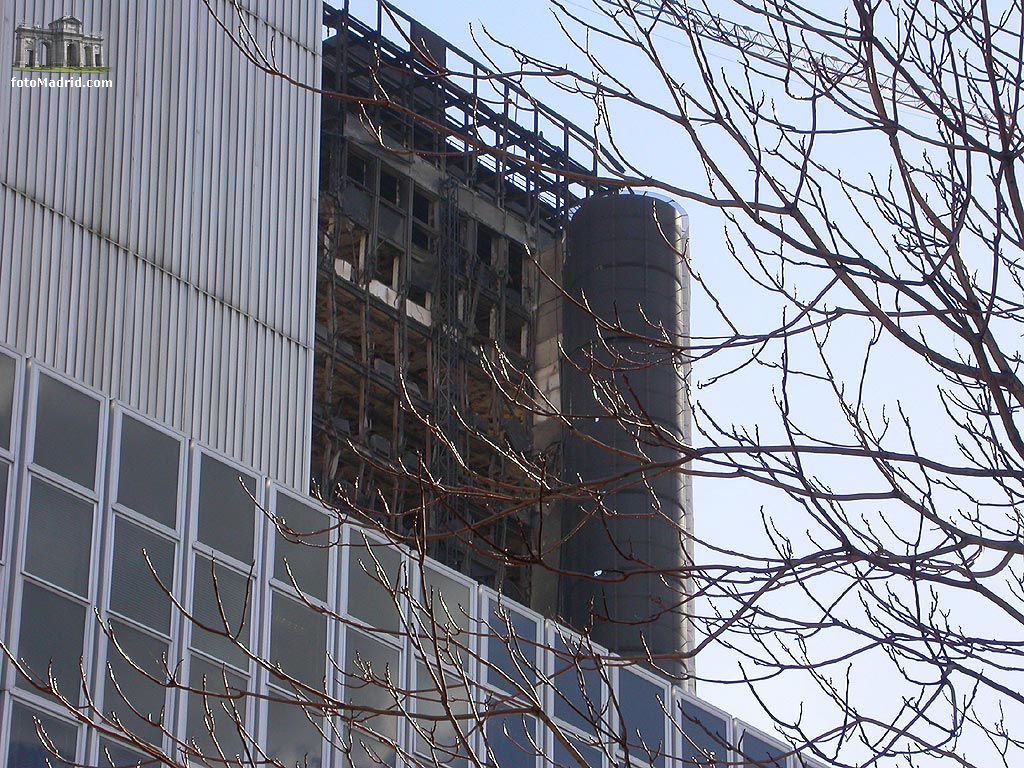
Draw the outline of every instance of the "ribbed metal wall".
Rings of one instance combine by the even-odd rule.
[[[307,486],[311,388],[319,117],[316,95],[263,73],[247,61],[201,0],[125,0],[115,1],[3,0],[0,58],[0,288],[0,340],[295,488]],[[82,19],[85,31],[104,34],[109,74],[86,76],[113,80],[110,89],[34,89],[12,87],[14,48],[14,27],[21,22],[42,25],[68,13]],[[291,78],[319,86],[321,5],[317,0],[284,3],[250,0],[242,20],[228,0],[210,3],[234,33],[243,20],[264,49]]]

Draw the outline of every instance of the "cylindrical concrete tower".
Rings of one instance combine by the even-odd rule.
[[[672,202],[647,196],[627,194],[594,197],[583,204],[570,222],[563,278],[567,294],[589,306],[589,313],[565,299],[563,344],[568,360],[563,363],[563,406],[573,426],[565,441],[566,480],[596,481],[603,488],[601,501],[568,502],[563,515],[563,568],[582,577],[564,579],[561,594],[563,613],[577,628],[591,627],[592,639],[623,655],[678,653],[686,648],[688,629],[682,595],[686,582],[679,573],[690,557],[689,479],[673,471],[640,471],[641,466],[676,460],[679,453],[661,445],[649,429],[637,428],[622,412],[650,421],[673,438],[689,441],[690,418],[686,388],[689,366],[650,338],[664,338],[684,346],[688,341],[689,274],[686,265],[688,227],[686,214]],[[668,672],[683,674],[685,664],[666,664]],[[601,322],[621,328],[621,332],[601,326]]]

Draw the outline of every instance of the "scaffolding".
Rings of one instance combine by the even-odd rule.
[[[603,159],[590,136],[395,9],[381,6],[375,28],[325,4],[323,88],[342,97],[324,99],[322,114],[319,253],[316,316],[312,475],[315,494],[371,517],[406,541],[484,583],[502,587],[510,596],[529,601],[529,576],[506,555],[529,549],[537,510],[503,514],[481,497],[469,501],[459,487],[512,487],[526,482],[521,466],[495,445],[529,458],[537,453],[530,416],[503,397],[492,372],[501,368],[532,383],[537,339],[537,279],[529,257],[557,244],[571,211],[600,188],[579,179],[592,178]],[[568,159],[590,156],[590,168]]]

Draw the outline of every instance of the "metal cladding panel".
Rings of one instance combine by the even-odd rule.
[[[594,639],[627,656],[676,652],[686,648],[691,631],[680,606],[685,582],[664,577],[686,565],[691,544],[686,533],[691,525],[689,479],[673,472],[635,476],[636,462],[623,455],[637,452],[637,439],[614,418],[606,417],[594,396],[594,383],[588,374],[588,355],[618,371],[613,377],[597,372],[629,402],[636,401],[646,417],[677,438],[688,442],[690,426],[686,387],[687,365],[680,368],[656,346],[643,339],[667,333],[675,343],[685,344],[689,337],[686,215],[670,203],[645,196],[617,195],[591,198],[582,205],[569,225],[564,277],[565,291],[588,306],[592,315],[565,301],[563,348],[574,364],[562,365],[563,403],[581,437],[570,434],[563,445],[566,477],[593,481],[628,476],[631,482],[607,481],[600,511],[587,504],[568,505],[562,528],[568,539],[563,551],[563,568],[597,578],[567,579],[562,597],[565,612],[578,627],[591,623],[591,606],[611,618],[593,621]],[[654,465],[673,462],[678,456],[672,448],[645,445],[643,449]],[[594,317],[619,324],[623,332],[599,331]]]
[[[8,309],[0,323],[0,343],[6,343],[296,488],[307,486],[310,420],[320,100],[311,92],[260,71],[243,54],[201,0],[168,3],[163,0],[2,0],[0,131],[8,135],[0,149],[0,304]],[[110,88],[16,88],[9,78],[61,77],[13,70],[15,25],[44,25],[66,13],[80,17],[85,31],[103,34],[109,73],[83,76],[113,81]],[[230,31],[243,23],[288,76],[317,88],[320,80],[320,3],[315,0],[284,4],[250,0],[240,14],[229,0],[210,3]]]

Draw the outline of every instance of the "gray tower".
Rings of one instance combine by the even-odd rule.
[[[563,282],[568,295],[589,304],[589,313],[565,301],[564,347],[570,362],[563,363],[563,394],[574,428],[565,440],[565,476],[600,483],[603,498],[570,503],[565,511],[563,532],[568,536],[562,565],[581,577],[566,579],[562,589],[563,611],[574,626],[591,626],[594,640],[626,656],[645,656],[645,645],[654,654],[678,653],[688,646],[684,599],[686,581],[679,574],[690,553],[689,479],[673,471],[637,473],[639,453],[655,464],[676,460],[680,455],[657,436],[688,442],[690,422],[686,391],[688,364],[649,339],[663,337],[679,345],[688,341],[687,216],[677,205],[656,198],[636,195],[595,196],[583,204],[570,223]],[[630,412],[654,428],[629,428],[623,424],[634,419],[613,418],[611,411]],[[682,674],[681,664],[667,664],[666,671]],[[604,328],[594,319],[617,325],[616,329]]]

